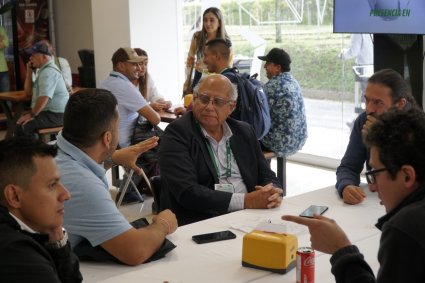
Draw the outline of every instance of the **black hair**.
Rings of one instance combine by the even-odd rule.
[[[49,145],[40,140],[27,137],[14,137],[0,142],[0,201],[2,201],[4,197],[4,188],[9,184],[13,184],[21,186],[24,190],[28,186],[32,176],[36,173],[36,168],[34,162],[34,157],[44,157],[48,156],[55,157],[57,153],[57,146]]]
[[[407,100],[409,107],[417,107],[417,103],[412,95],[409,87],[407,83],[401,75],[397,72],[391,69],[383,69],[376,72],[368,79],[368,83],[382,84],[386,86],[391,89],[391,96],[393,103],[397,103],[400,99],[404,98]]]
[[[224,60],[228,60],[230,56],[230,50],[231,44],[230,40],[228,40],[220,38],[216,38],[211,40],[206,43],[206,47],[207,47],[213,52],[219,53]]]
[[[417,108],[405,109],[392,108],[379,116],[376,122],[373,123],[364,138],[365,144],[370,147],[373,146],[377,147],[379,151],[379,158],[381,162],[387,169],[392,179],[395,179],[397,173],[403,165],[411,165],[415,170],[418,183],[423,183],[425,179],[425,116],[424,112]]]
[[[118,118],[117,105],[117,101],[115,97],[110,91],[103,89],[93,89],[95,88],[81,90],[71,96],[66,106],[64,114],[62,135],[67,140],[74,145],[80,148],[89,147],[95,144],[102,135],[111,128],[113,121]]]

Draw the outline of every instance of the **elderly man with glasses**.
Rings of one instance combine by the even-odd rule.
[[[167,127],[161,141],[159,150],[162,187],[161,208],[171,208],[177,217],[179,225],[187,224],[230,212],[247,208],[273,208],[281,205],[282,197],[282,190],[274,172],[270,169],[251,126],[243,122],[235,120],[229,117],[235,107],[237,96],[235,88],[225,76],[217,74],[209,76],[201,81],[195,89],[193,109]]]
[[[425,227],[422,222],[425,217],[425,115],[421,110],[413,108],[409,110],[403,110],[393,109],[381,115],[369,130],[364,139],[370,150],[370,158],[369,163],[372,169],[366,172],[367,180],[372,190],[377,191],[382,203],[385,207],[387,214],[378,219],[376,227],[382,231],[378,256],[380,267],[376,278],[357,247],[351,244],[344,232],[333,220],[316,214],[313,220],[294,216],[283,216],[284,219],[308,226],[310,231],[312,248],[325,253],[332,254],[330,261],[332,265],[332,272],[335,276],[336,282],[425,282]]]

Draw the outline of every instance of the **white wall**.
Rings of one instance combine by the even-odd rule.
[[[112,55],[118,48],[130,46],[130,32],[129,3],[128,1],[106,0],[91,0],[92,8],[93,38],[94,45],[96,80],[97,87],[103,79],[104,80],[112,69],[112,63],[111,61]]]
[[[65,58],[69,61],[73,73],[78,73],[78,67],[82,65],[78,55],[78,50],[83,49],[93,49],[93,34],[92,23],[91,2],[86,0],[61,0],[59,1],[53,1],[54,5],[54,18],[55,26],[54,26],[56,42],[56,51],[58,55]]]
[[[149,58],[148,70],[154,79],[159,91],[168,99],[176,103],[180,103],[184,78],[184,64],[182,26],[182,0],[159,0],[151,1],[129,0],[130,6],[130,29],[131,47],[138,47],[147,51]]]
[[[153,77],[159,90],[167,99],[180,103],[182,87],[184,80],[184,62],[185,58],[182,35],[182,0],[157,0],[153,1],[131,0],[62,0],[53,2],[54,8],[56,43],[56,48],[59,55],[68,59],[73,73],[78,73],[78,68],[81,64],[77,51],[81,49],[93,49],[95,54],[96,81],[97,85],[107,76],[112,69],[111,57],[114,51],[120,47],[139,47],[146,50],[149,55],[149,71]]]

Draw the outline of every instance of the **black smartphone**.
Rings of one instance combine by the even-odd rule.
[[[235,239],[236,235],[227,229],[226,231],[223,231],[211,233],[196,235],[192,236],[192,240],[196,242],[198,244],[220,241],[224,240]]]
[[[310,206],[299,215],[302,217],[313,218],[313,215],[316,214],[322,215],[322,214],[329,209],[327,208],[329,207],[325,206],[312,205]]]

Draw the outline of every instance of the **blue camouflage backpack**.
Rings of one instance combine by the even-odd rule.
[[[257,138],[259,140],[267,134],[270,128],[271,123],[267,98],[262,85],[260,81],[256,79],[257,74],[250,77],[248,73],[239,73],[239,69],[235,68],[229,69],[222,74],[228,78],[233,83],[237,84],[238,95],[237,104],[235,109],[231,115],[231,117],[248,123],[253,127]]]

